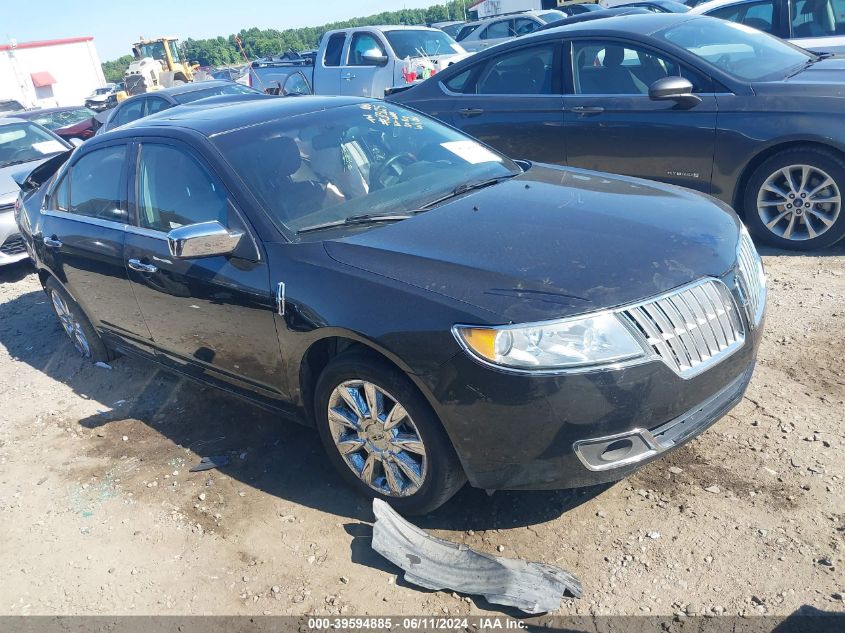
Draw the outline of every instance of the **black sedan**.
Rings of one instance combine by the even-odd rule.
[[[776,246],[806,250],[831,245],[845,236],[842,196],[845,191],[845,119],[841,105],[845,81],[845,59],[815,55],[746,26],[687,14],[624,15],[574,24],[523,37],[455,64],[431,79],[389,98],[448,122],[511,156],[660,180],[704,191],[735,207],[753,234]]]
[[[114,108],[104,125],[98,130],[98,134],[103,133],[144,117],[149,116],[176,106],[192,103],[199,100],[214,97],[228,96],[230,99],[262,93],[254,89],[231,81],[214,80],[200,82],[188,83],[134,96],[124,100]]]
[[[48,180],[45,169],[30,178],[18,219],[54,310],[79,352],[94,361],[108,360],[115,350],[141,356],[318,428],[332,464],[361,493],[387,498],[404,512],[426,512],[446,501],[466,481],[485,489],[570,487],[614,480],[705,430],[741,398],[754,366],[765,302],[765,284],[760,259],[737,217],[728,207],[690,190],[591,172],[515,162],[448,127],[400,106],[365,99],[308,97],[174,109],[88,141]]]

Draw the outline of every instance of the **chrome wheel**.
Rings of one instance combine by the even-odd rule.
[[[91,354],[90,347],[81,325],[59,292],[51,290],[51,298],[54,308],[62,326],[70,338],[73,343],[75,348],[86,358],[90,358]]]
[[[774,234],[784,239],[799,241],[813,239],[827,232],[838,219],[841,209],[841,196],[839,188],[833,178],[819,168],[804,164],[786,166],[772,174],[765,180],[758,193],[757,200],[757,210],[762,223]]]
[[[328,404],[328,419],[331,436],[337,449],[350,469],[367,485],[381,494],[393,497],[403,497],[411,495],[418,491],[425,480],[428,466],[426,451],[419,431],[401,403],[381,387],[366,381],[354,380],[341,383],[331,393]]]

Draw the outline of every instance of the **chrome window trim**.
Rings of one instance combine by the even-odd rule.
[[[87,224],[118,230],[124,230],[128,226],[124,223],[87,216],[66,211],[47,209],[41,212],[41,216],[46,216],[77,221]]]

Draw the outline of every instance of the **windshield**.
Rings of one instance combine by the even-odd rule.
[[[231,131],[214,137],[214,142],[277,224],[294,232],[310,227],[362,214],[401,214],[415,210],[448,194],[460,185],[516,174],[521,171],[513,162],[460,133],[417,113],[389,103],[369,102],[344,106],[282,119]]]
[[[33,121],[51,130],[57,129],[73,125],[96,116],[95,112],[87,108],[77,108],[79,109],[51,112],[38,116],[32,118]]]
[[[683,48],[724,71],[748,81],[782,78],[814,57],[810,53],[770,35],[744,25],[713,18],[703,17],[687,21],[659,32],[655,36]]]
[[[49,133],[32,122],[22,122],[0,126],[0,167],[37,160],[65,151],[70,147]]]
[[[449,55],[465,52],[462,47],[458,44],[447,34],[438,30],[395,30],[384,33],[395,53],[398,58],[445,55]]]
[[[164,46],[162,42],[153,42],[155,43],[141,44],[139,47],[141,58],[148,57],[164,61],[166,59]]]
[[[229,84],[201,90],[197,90],[178,95],[172,95],[173,99],[179,104],[184,104],[193,102],[202,99],[215,96],[239,94],[261,94],[261,92],[252,88],[239,84],[231,83]]]

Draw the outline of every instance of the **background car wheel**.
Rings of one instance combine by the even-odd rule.
[[[61,325],[71,340],[75,348],[83,357],[89,359],[92,363],[109,361],[114,357],[103,343],[87,317],[78,305],[53,277],[46,281],[45,287],[54,311]]]
[[[339,356],[329,363],[319,378],[315,393],[315,415],[321,438],[331,461],[343,478],[362,495],[380,498],[390,503],[397,511],[407,514],[424,514],[442,505],[462,487],[466,479],[454,449],[434,412],[410,380],[399,371],[375,356],[362,353],[347,353]]]
[[[750,231],[757,237],[773,246],[797,250],[811,250],[830,246],[845,236],[845,212],[842,205],[845,192],[845,161],[831,152],[810,148],[782,151],[767,160],[755,170],[746,188],[744,204],[744,220]]]

